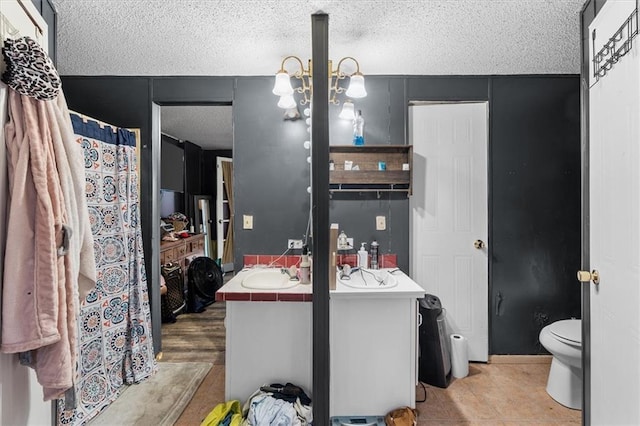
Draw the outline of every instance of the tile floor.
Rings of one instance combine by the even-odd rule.
[[[468,376],[462,379],[456,379],[445,389],[427,386],[427,398],[425,402],[416,404],[419,414],[418,426],[437,425],[567,425],[581,424],[581,411],[569,409],[554,401],[546,392],[545,388],[550,363],[522,364],[489,364],[471,363]],[[422,399],[424,392],[418,387],[417,398]]]
[[[484,425],[488,426],[535,425],[581,425],[581,412],[563,407],[548,396],[545,390],[549,364],[545,363],[508,364],[500,363],[484,364],[470,363],[469,376],[462,379],[456,379],[445,389],[426,385],[427,401],[415,404],[419,414],[418,426],[439,425]],[[210,410],[217,404],[224,401],[224,365],[214,365],[193,398],[176,423],[177,426],[187,426],[198,425]],[[424,395],[423,388],[417,387],[417,398],[422,399]]]

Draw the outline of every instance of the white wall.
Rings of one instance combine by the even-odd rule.
[[[42,388],[37,382],[33,371],[19,364],[16,355],[0,354],[0,425],[11,425],[48,426],[52,424],[52,403],[43,401]]]

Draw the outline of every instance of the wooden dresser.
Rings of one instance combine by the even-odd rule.
[[[196,257],[204,256],[204,234],[197,234],[174,242],[162,241],[160,249],[160,264],[163,265],[169,263],[179,263],[186,277],[186,271],[189,264]]]

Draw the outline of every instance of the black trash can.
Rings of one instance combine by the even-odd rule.
[[[448,387],[451,377],[451,361],[447,341],[443,309],[439,297],[428,294],[423,298],[419,300],[419,313],[421,317],[421,323],[419,327],[419,355],[418,376],[420,381],[432,385],[443,388]]]

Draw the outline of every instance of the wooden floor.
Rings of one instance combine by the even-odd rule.
[[[162,323],[162,356],[161,361],[172,362],[211,362],[215,364],[224,365],[225,345],[225,330],[224,326],[225,308],[224,302],[216,302],[206,307],[206,311],[199,313],[188,313],[178,315],[175,323]]]
[[[462,379],[456,379],[445,389],[426,385],[424,390],[420,385],[415,392],[419,401],[426,396],[426,401],[415,403],[419,413],[418,426],[439,425],[581,425],[581,411],[567,409],[553,400],[545,391],[546,381],[549,369],[549,362],[538,362],[526,359],[514,363],[502,361],[489,364],[470,363],[469,376]],[[206,415],[218,404],[225,401],[224,396],[225,375],[224,366],[225,359],[224,302],[216,302],[208,307],[204,313],[179,315],[175,324],[162,324],[163,355],[160,362],[183,362],[196,361],[213,362],[213,367],[175,424],[179,426],[199,425]]]

